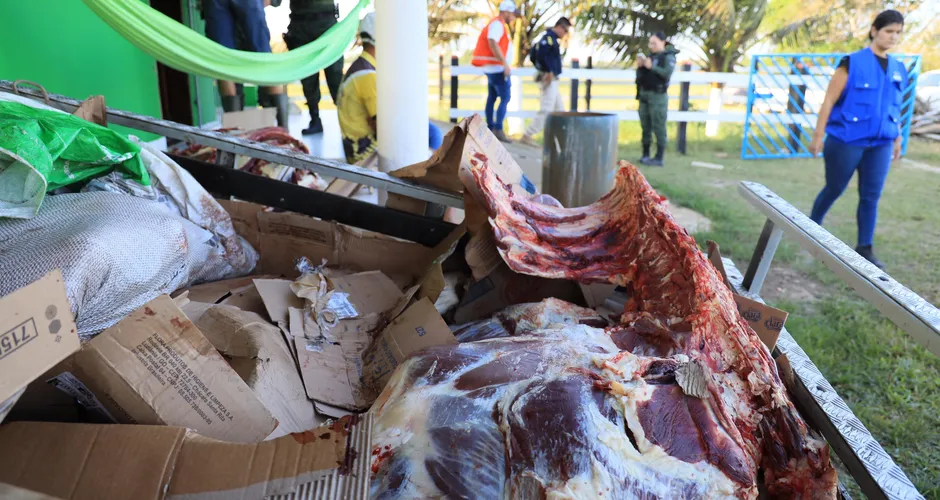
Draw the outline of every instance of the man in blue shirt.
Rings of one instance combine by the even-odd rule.
[[[533,47],[530,52],[530,59],[533,63],[537,71],[536,81],[540,84],[540,110],[525,132],[520,142],[535,147],[539,146],[531,137],[537,133],[542,132],[547,114],[556,111],[564,111],[564,103],[559,90],[559,77],[562,71],[562,59],[559,40],[565,37],[570,32],[572,25],[568,18],[562,17],[556,23],[553,28],[549,29]]]

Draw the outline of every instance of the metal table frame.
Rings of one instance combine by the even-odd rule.
[[[277,146],[245,140],[226,134],[107,107],[107,116],[109,123],[124,126],[170,138],[215,148],[222,152],[219,156],[233,159],[233,155],[244,155],[269,161],[273,163],[310,171],[329,177],[334,177],[432,203],[459,208],[463,208],[463,197],[458,194],[396,178],[385,173],[292,151]],[[0,80],[0,92],[14,93],[44,102],[53,107],[72,114],[82,102],[65,96],[53,94],[46,95],[35,89],[21,88],[15,93],[13,81]]]
[[[763,185],[751,182],[742,182],[738,188],[741,195],[768,218],[746,271],[742,276],[728,258],[724,260],[729,279],[741,295],[760,301],[759,293],[770,268],[775,251],[784,234],[793,239],[818,259],[888,318],[934,354],[940,355],[940,310],[878,269],[846,245]],[[855,479],[866,496],[873,499],[924,499],[906,475],[854,414],[791,335],[784,329],[779,338],[774,355],[785,354],[793,368],[796,385],[789,390],[798,408],[811,425],[820,431]]]

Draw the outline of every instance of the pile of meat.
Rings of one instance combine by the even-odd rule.
[[[280,165],[276,165],[262,159],[245,157],[236,162],[236,168],[253,174],[272,178],[318,190],[326,190],[327,183],[319,176],[313,172]],[[219,129],[215,131],[226,133],[251,141],[280,146],[291,151],[309,154],[309,148],[301,141],[291,136],[287,130],[279,127],[267,127],[248,131],[237,129]],[[187,144],[172,151],[176,154],[212,164],[216,161],[218,152],[216,148],[195,144]]]
[[[791,403],[767,348],[738,314],[731,293],[690,236],[674,222],[660,198],[632,165],[621,163],[614,190],[592,206],[569,209],[544,205],[518,196],[483,161],[474,165],[473,174],[503,258],[515,272],[584,282],[611,282],[625,287],[629,298],[617,324],[600,329],[593,312],[554,301],[515,308],[456,332],[461,344],[424,350],[401,365],[375,405],[372,498],[758,498],[835,498],[837,481],[826,442],[813,436]]]

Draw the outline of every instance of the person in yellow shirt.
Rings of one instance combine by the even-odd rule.
[[[375,26],[374,13],[369,13],[360,21],[359,36],[363,47],[362,54],[348,69],[340,86],[337,103],[338,115],[343,138],[343,145],[347,163],[358,164],[377,151],[377,93],[375,49]],[[442,140],[442,133],[437,127],[429,123],[429,147],[434,150],[440,147]]]

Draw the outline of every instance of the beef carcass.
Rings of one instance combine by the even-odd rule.
[[[704,399],[687,395],[677,376],[690,361],[637,356],[619,349],[606,331],[582,325],[556,330],[541,330],[527,336],[488,340],[434,348],[422,352],[399,367],[374,409],[377,425],[374,436],[372,498],[730,498],[756,495],[756,462],[728,433],[727,422],[721,421],[715,396],[706,393]]]
[[[555,298],[549,298],[537,303],[527,303],[510,306],[489,318],[451,327],[452,332],[459,342],[468,342],[522,335],[545,329],[555,329],[565,326],[582,324],[597,327],[607,326],[607,322],[594,310],[583,308]]]
[[[730,292],[689,235],[674,222],[657,195],[634,167],[622,163],[614,190],[592,206],[572,209],[553,207],[520,198],[487,167],[485,158],[478,158],[472,170],[504,261],[516,272],[588,282],[610,282],[625,286],[630,297],[619,326],[602,331],[582,325],[426,350],[401,365],[375,406],[376,424],[373,457],[373,498],[453,497],[458,498],[712,498],[719,497],[756,498],[761,487],[774,498],[834,498],[837,484],[827,444],[811,435],[787,396],[768,351],[737,312]]]
[[[748,455],[761,464],[768,492],[779,497],[835,496],[836,480],[826,444],[812,437],[786,393],[769,351],[738,313],[733,297],[718,273],[685,230],[676,223],[657,194],[634,166],[621,161],[613,190],[591,206],[569,209],[547,206],[517,196],[486,165],[486,159],[475,160],[472,171],[503,259],[517,272],[555,278],[566,278],[586,282],[612,282],[626,287],[629,297],[622,319],[625,331],[641,343],[648,354],[683,355],[700,362],[708,376],[708,389],[718,398],[716,407],[729,425],[730,438],[747,450]]]

